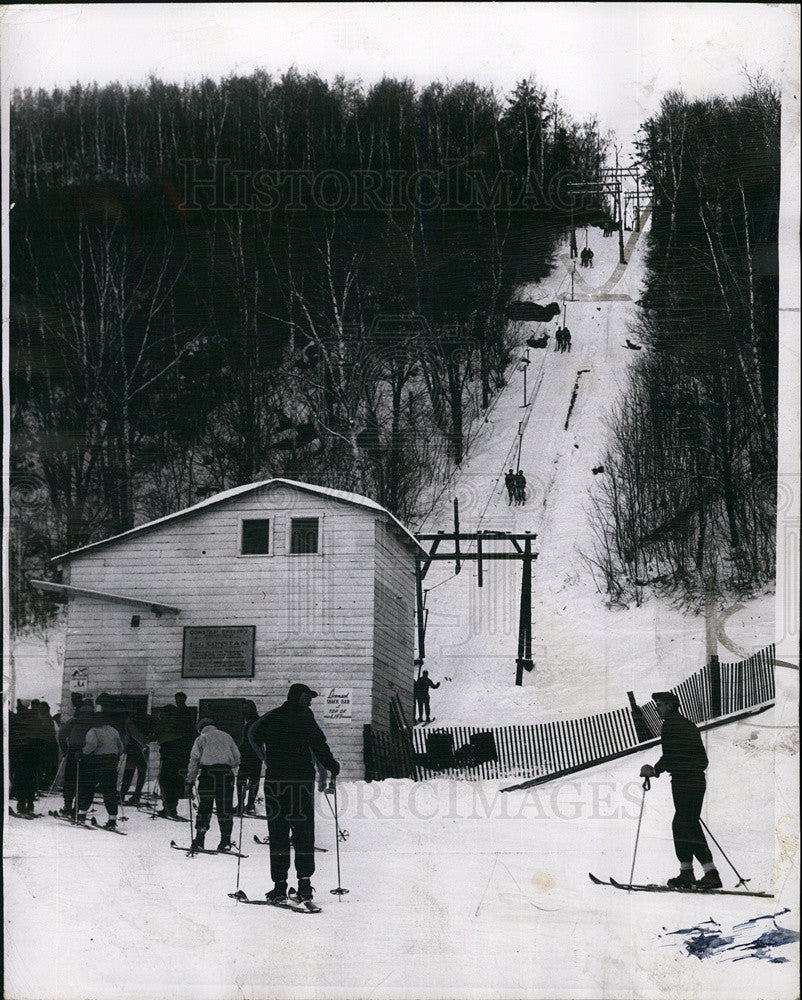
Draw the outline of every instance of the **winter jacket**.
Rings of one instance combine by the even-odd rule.
[[[232,769],[238,767],[240,760],[240,752],[231,736],[213,726],[206,726],[194,742],[190,756],[187,778],[187,783],[192,784],[196,780],[199,768],[215,765],[229,765]]]
[[[429,696],[429,689],[435,689],[440,686],[439,682],[437,683],[432,682],[431,678],[427,676],[428,677],[421,677],[414,681],[414,697],[417,699],[427,699]]]
[[[287,700],[284,704],[260,717],[250,728],[248,736],[256,752],[265,762],[265,780],[278,780],[300,782],[313,782],[315,778],[314,758],[335,776],[340,772],[340,766],[332,754],[324,734],[318,725],[310,708],[302,708]]]
[[[59,730],[58,737],[59,744],[64,751],[71,750],[83,750],[87,732],[97,724],[94,709],[90,706],[79,708],[75,716],[63,724]]]
[[[673,776],[680,775],[703,774],[708,764],[708,758],[698,730],[692,722],[677,712],[664,718],[661,732],[662,756],[655,766],[656,775],[668,770]]]
[[[87,732],[83,749],[84,755],[121,755],[124,751],[123,744],[117,729],[107,723],[92,728]]]

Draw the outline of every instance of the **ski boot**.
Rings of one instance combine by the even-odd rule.
[[[696,884],[697,888],[702,890],[707,889],[722,889],[722,883],[718,871],[714,868],[706,872]]]
[[[298,878],[298,887],[296,897],[300,902],[308,902],[312,901],[314,891],[309,878]]]
[[[667,879],[667,885],[672,888],[679,889],[685,889],[697,887],[697,882],[692,870],[688,869],[682,869],[677,877]]]
[[[115,817],[110,817],[104,825],[105,829],[113,830],[117,830],[117,822]]]
[[[77,816],[77,823],[80,824],[85,825],[87,821],[87,812],[79,812]]]
[[[217,847],[217,852],[226,852],[231,851],[233,846],[230,838],[223,838],[220,842]]]
[[[287,894],[287,881],[278,881],[274,883],[274,888],[264,896],[269,904],[286,904],[288,899]]]

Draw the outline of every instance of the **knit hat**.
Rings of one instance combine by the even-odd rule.
[[[675,708],[679,707],[679,699],[673,692],[667,691],[655,692],[650,696],[654,702],[661,701],[665,703],[673,705]]]
[[[206,726],[214,726],[214,721],[207,717],[202,717],[198,722],[196,727],[199,732],[203,730]]]

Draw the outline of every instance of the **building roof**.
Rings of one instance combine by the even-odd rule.
[[[206,509],[226,502],[237,497],[274,485],[283,485],[334,500],[371,510],[381,514],[390,519],[423,555],[429,555],[414,535],[391,513],[375,501],[359,494],[281,478],[274,478],[237,487],[218,493],[182,510],[148,522],[111,537],[63,553],[52,558],[50,562],[60,562],[110,544],[125,540],[142,532],[155,529],[178,519],[200,513]]]

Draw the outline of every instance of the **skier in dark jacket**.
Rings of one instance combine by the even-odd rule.
[[[275,886],[267,895],[268,901],[281,903],[287,899],[287,879],[290,862],[290,831],[295,857],[295,866],[298,879],[298,898],[311,901],[313,890],[310,880],[315,869],[314,848],[314,804],[315,760],[330,772],[333,781],[341,767],[332,754],[324,734],[317,724],[309,705],[317,693],[305,684],[291,684],[284,704],[260,717],[249,729],[248,736],[253,748],[265,764],[265,800],[270,848],[271,876]]]
[[[508,504],[511,505],[514,499],[515,487],[515,473],[511,468],[505,476],[505,484],[508,494]]]
[[[439,688],[439,682],[435,683],[429,678],[428,671],[423,670],[421,676],[414,681],[413,689],[417,719],[418,722],[431,721],[430,712],[430,707],[429,690]],[[426,717],[424,721],[424,711]]]
[[[73,804],[76,799],[81,766],[83,762],[83,749],[87,733],[96,723],[94,707],[91,702],[82,702],[76,709],[76,715],[64,723],[59,730],[58,735],[59,744],[65,755],[65,762],[62,789],[64,805],[60,813],[70,817],[73,812]]]
[[[515,500],[517,505],[524,505],[526,498],[526,478],[523,472],[519,469],[516,474],[515,479]]]
[[[254,704],[250,701],[245,707],[242,732],[238,745],[241,757],[236,783],[237,795],[237,811],[247,815],[255,813],[255,804],[259,781],[261,775],[262,761],[254,749],[248,737],[248,731],[258,717],[258,713]]]
[[[681,870],[678,876],[668,880],[668,885],[677,888],[696,886],[709,889],[720,888],[722,884],[701,826],[700,818],[706,787],[705,770],[708,764],[707,755],[696,725],[679,713],[679,699],[671,692],[657,692],[652,694],[659,715],[663,722],[661,734],[662,756],[655,766],[644,765],[640,772],[642,777],[657,777],[667,770],[671,775],[675,814],[672,825],[674,843]],[[693,857],[700,862],[705,873],[697,883],[693,870]]]

